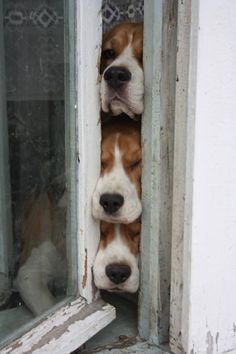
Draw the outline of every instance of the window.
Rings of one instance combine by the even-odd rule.
[[[97,299],[96,291],[93,287],[91,267],[99,239],[99,225],[92,220],[90,209],[90,200],[100,168],[100,140],[98,88],[96,67],[101,37],[99,14],[102,2],[96,1],[92,5],[83,1],[79,2],[59,0],[53,3],[37,1],[34,5],[30,1],[10,3],[1,0],[1,33],[3,46],[0,56],[1,79],[1,149],[0,240],[1,248],[0,269],[1,283],[1,304],[0,321],[1,344],[5,353],[37,349],[54,351],[64,348],[64,352],[71,352],[111,321],[115,315],[114,308]],[[60,234],[65,254],[55,253],[53,237]],[[24,229],[24,221],[36,217],[37,225],[32,221],[33,229]],[[50,296],[44,299],[46,283],[50,289]],[[21,238],[22,230],[27,239],[25,249]],[[55,329],[60,335],[58,339],[54,333]]]
[[[0,24],[0,43],[4,45],[0,50],[0,76],[7,78],[0,82],[0,250],[0,336],[3,353],[21,353],[38,349],[44,351],[69,353],[81,345],[115,318],[115,308],[100,299],[92,278],[92,266],[99,240],[99,224],[91,218],[91,198],[100,170],[100,111],[98,73],[98,62],[102,35],[101,0],[60,0],[43,2],[39,0],[33,3],[27,0],[11,2],[0,0]],[[143,206],[141,252],[141,285],[140,289],[138,329],[141,337],[156,344],[169,342],[170,289],[171,273],[172,199],[176,62],[177,2],[173,0],[166,1],[144,0],[144,58],[145,80],[145,110],[142,120],[143,157],[142,198]],[[30,209],[32,197],[37,199],[39,195],[45,196],[46,191],[46,204],[59,213],[54,226],[65,234],[66,251],[61,268],[65,271],[64,283],[59,276],[59,284],[51,284],[57,302],[47,308],[47,312],[41,311],[36,317],[26,307],[16,282],[20,264],[19,231]],[[66,216],[64,222],[60,212]]]

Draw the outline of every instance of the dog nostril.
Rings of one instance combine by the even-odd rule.
[[[104,79],[107,81],[108,85],[116,89],[117,88],[118,88],[129,81],[130,81],[131,77],[131,74],[129,70],[124,67],[112,67],[108,69],[107,69],[104,74]]]
[[[103,208],[106,213],[109,214],[113,214],[119,210],[124,203],[124,198],[122,195],[116,194],[102,194],[100,198],[100,204]]]
[[[128,265],[116,264],[108,264],[110,265],[106,266],[105,271],[107,276],[113,283],[118,284],[125,282],[130,276],[131,274],[131,269]]]

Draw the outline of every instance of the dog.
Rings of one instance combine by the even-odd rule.
[[[66,222],[66,192],[56,206],[53,205],[47,193],[43,192],[33,199],[28,207],[22,229],[22,247],[20,265],[15,281],[15,285],[20,294],[23,301],[33,314],[37,316],[48,310],[58,302],[59,298],[58,294],[66,297],[66,284],[67,274],[65,228]]]
[[[142,209],[140,198],[141,190],[141,141],[140,122],[135,121],[127,117],[123,117],[115,120],[113,119],[103,124],[102,131],[101,158],[101,173],[94,191],[92,199],[92,213],[95,219],[101,220],[112,223],[127,224],[134,222],[140,216]]]
[[[136,119],[142,114],[144,106],[143,100],[144,90],[144,83],[143,64],[142,60],[143,54],[143,23],[123,23],[117,25],[110,31],[104,34],[102,47],[101,62],[101,106],[103,112],[108,112],[114,116],[120,115],[121,113],[125,113],[131,118]]]
[[[94,281],[97,288],[117,293],[121,292],[134,293],[138,290],[139,284],[139,277],[138,260],[140,236],[140,231],[141,225],[139,219],[129,224],[114,224],[101,221],[101,238],[97,253],[93,267]]]

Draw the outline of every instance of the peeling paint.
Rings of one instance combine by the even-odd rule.
[[[74,314],[61,325],[59,326],[53,326],[51,330],[50,330],[35,344],[31,347],[29,351],[25,351],[24,354],[30,354],[44,346],[45,344],[49,344],[52,340],[56,340],[62,336],[65,332],[70,330],[69,329],[70,325],[76,322],[83,321],[84,319],[92,314],[97,311],[104,311],[106,308],[106,304],[102,306],[101,306],[103,302],[102,300],[98,300],[97,302],[90,305],[88,305],[80,310],[79,312]]]
[[[212,336],[210,331],[207,332],[206,342],[207,346],[206,351],[207,354],[213,354],[214,345],[214,341],[213,336]]]
[[[17,349],[22,346],[22,342],[23,341],[19,340],[17,341],[11,346],[10,347],[8,352],[7,353],[7,354],[12,352],[13,350]]]
[[[85,288],[87,281],[87,274],[88,276],[87,271],[87,248],[85,249],[85,253],[84,268],[84,273],[82,283],[82,287]]]

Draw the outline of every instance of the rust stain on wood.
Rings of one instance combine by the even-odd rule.
[[[85,255],[84,268],[84,272],[82,284],[82,287],[85,288],[87,280],[87,247],[85,250]]]
[[[6,354],[10,353],[15,350],[22,346],[22,342],[23,341],[19,340],[15,342],[9,349]]]

